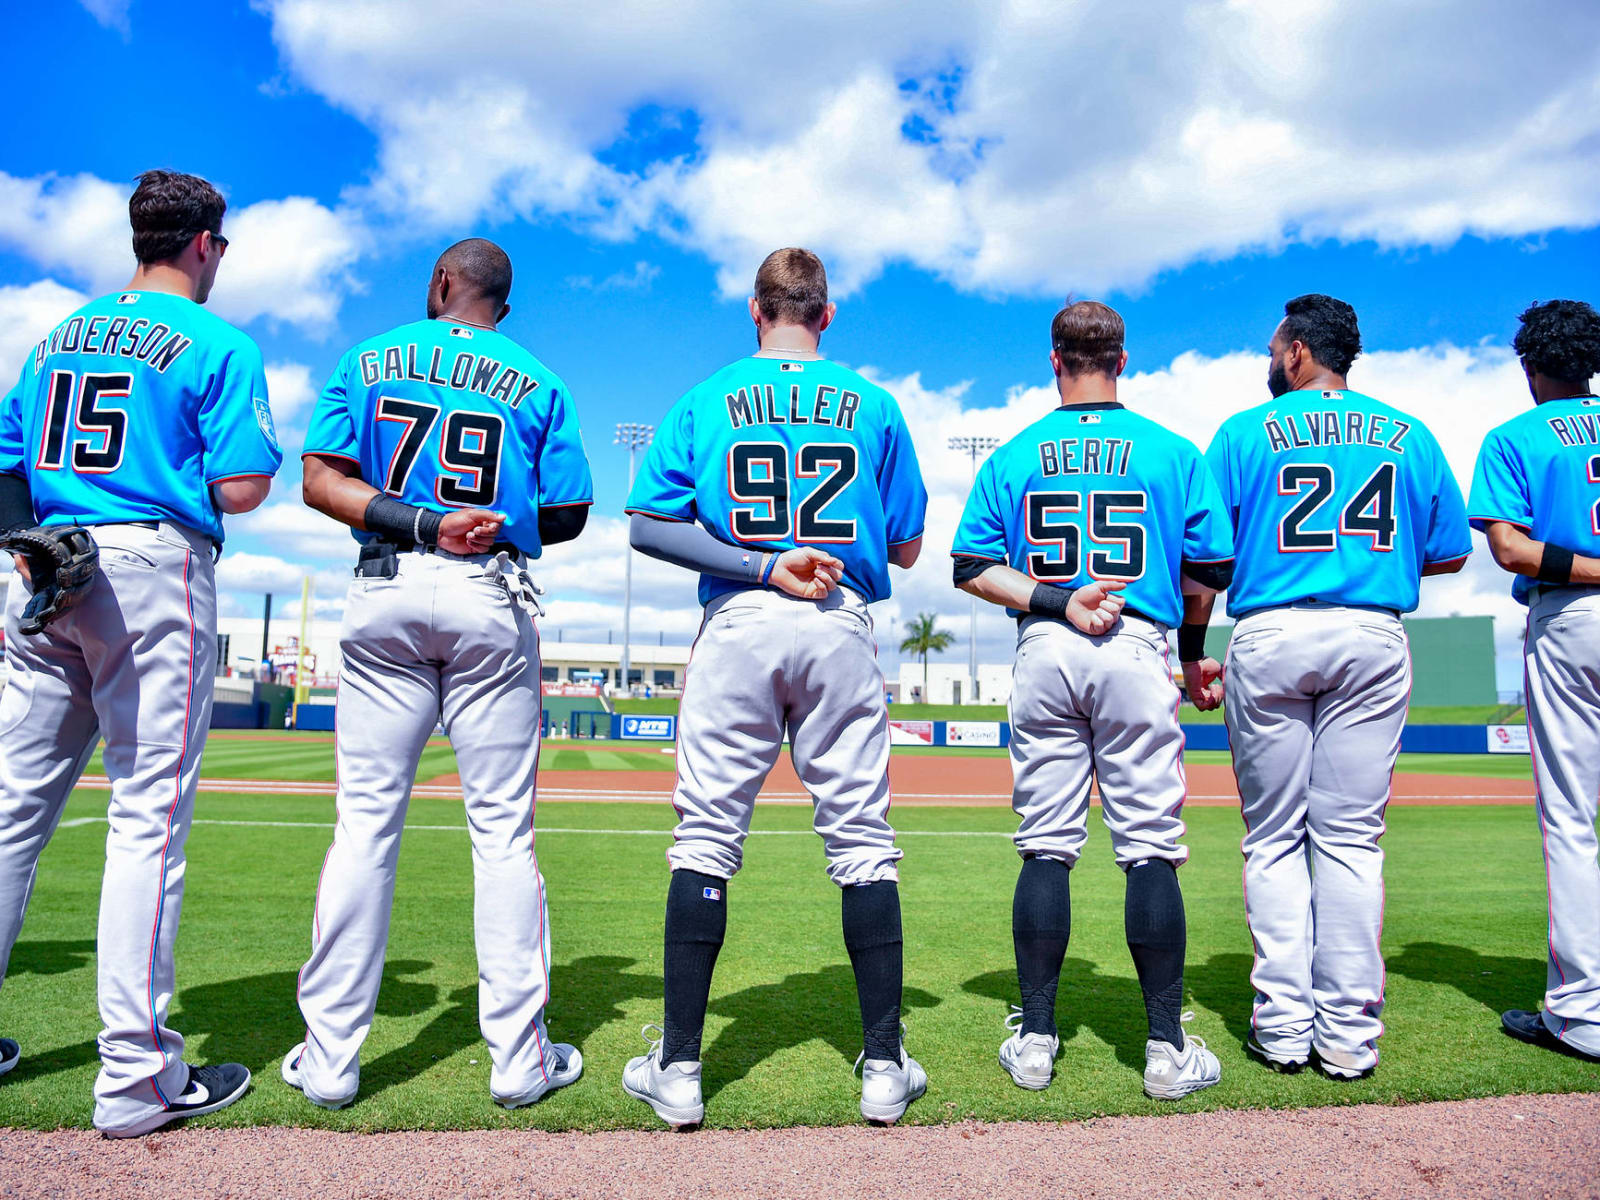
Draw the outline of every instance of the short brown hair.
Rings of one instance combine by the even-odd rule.
[[[754,295],[761,313],[772,323],[814,325],[821,320],[828,302],[827,280],[822,262],[813,252],[799,248],[786,248],[771,252],[756,273]]]
[[[1125,329],[1123,319],[1115,310],[1100,302],[1086,300],[1067,303],[1053,318],[1051,329],[1052,345],[1064,373],[1073,376],[1096,373],[1115,377],[1124,345]]]
[[[196,235],[203,231],[219,234],[227,205],[219,191],[202,177],[165,170],[149,170],[138,176],[137,186],[129,201],[129,213],[133,234],[133,250],[140,263],[149,264],[167,261],[179,255]]]

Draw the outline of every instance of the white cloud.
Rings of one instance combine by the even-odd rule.
[[[17,377],[29,351],[63,319],[88,300],[84,294],[48,278],[24,286],[0,286],[0,378],[7,389]]]
[[[129,13],[132,0],[80,0],[81,5],[100,25],[120,33],[126,38],[131,32]]]
[[[933,0],[912,10],[888,0],[812,6],[765,23],[728,0],[442,7],[420,0],[264,0],[287,71],[379,134],[377,169],[361,200],[405,218],[446,225],[481,215],[563,216],[611,238],[650,228],[711,256],[725,292],[743,291],[756,260],[775,245],[805,242],[828,256],[840,292],[903,260],[976,290],[1053,292],[1135,285],[1166,267],[1299,240],[1372,238],[1385,245],[1444,245],[1467,233],[1510,236],[1600,222],[1591,151],[1600,127],[1600,9],[1579,0],[1532,0],[1511,14],[1495,0],[1400,6],[1380,0],[1285,5],[1264,0],[1157,0],[1134,19],[1114,0],[1065,5],[1026,0]]]
[[[265,368],[271,409],[280,433],[287,429],[298,429],[304,426],[318,393],[309,365],[295,362],[268,363]]]
[[[643,260],[635,261],[631,269],[618,271],[598,281],[589,275],[569,276],[565,282],[570,288],[600,292],[611,291],[646,291],[661,274],[661,267]]]
[[[226,319],[240,323],[261,319],[292,324],[314,331],[334,320],[343,297],[357,285],[348,271],[366,243],[360,221],[349,210],[331,210],[307,197],[286,197],[229,210],[224,227],[231,241],[208,306]],[[48,270],[60,272],[100,294],[123,286],[135,269],[127,209],[131,186],[114,184],[90,175],[20,178],[0,172],[0,243]]]
[[[263,545],[294,557],[301,563],[321,565],[343,563],[347,571],[354,562],[357,546],[348,527],[302,504],[297,489],[285,488],[280,480],[274,482],[275,498],[253,512],[228,518],[229,538],[244,537],[251,539],[251,545]]]

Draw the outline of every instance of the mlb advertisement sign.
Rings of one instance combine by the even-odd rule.
[[[677,716],[657,716],[623,715],[621,721],[620,738],[631,740],[675,740]]]
[[[934,731],[934,722],[930,720],[904,720],[892,719],[888,722],[891,745],[932,746]]]
[[[1528,725],[1495,725],[1486,727],[1487,739],[1487,749],[1489,753],[1510,754],[1531,754]]]
[[[1001,746],[1000,724],[996,722],[980,722],[948,721],[945,726],[945,740],[947,744],[992,747]]]

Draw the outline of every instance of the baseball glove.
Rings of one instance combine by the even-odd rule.
[[[27,561],[33,593],[21,615],[20,632],[25,635],[37,635],[52,621],[81,602],[94,582],[99,560],[98,549],[88,529],[75,526],[44,526],[14,530],[0,540],[0,548],[22,556]]]

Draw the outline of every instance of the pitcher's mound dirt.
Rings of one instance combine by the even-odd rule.
[[[942,1127],[795,1129],[744,1132],[553,1134],[530,1132],[404,1133],[367,1136],[283,1129],[173,1131],[130,1142],[108,1142],[89,1132],[4,1132],[0,1139],[0,1195],[163,1198],[246,1197],[364,1198],[541,1197],[893,1198],[897,1200],[1022,1197],[1441,1197],[1592,1196],[1600,1193],[1600,1095],[1513,1097],[1398,1107],[1376,1106],[1101,1119],[1074,1124],[962,1124]]]

